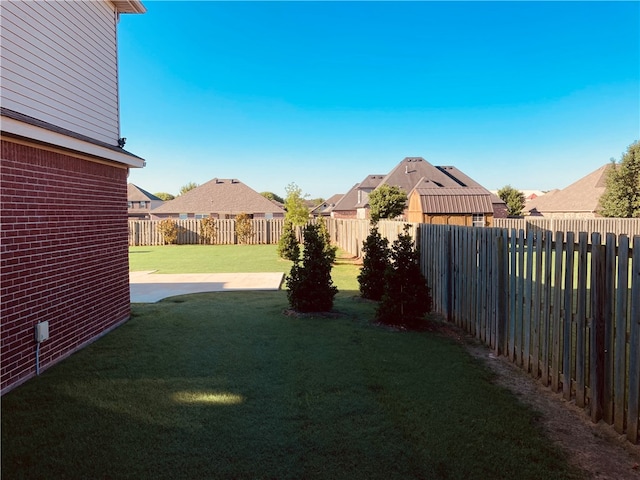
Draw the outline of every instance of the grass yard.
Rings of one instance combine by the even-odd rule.
[[[137,246],[129,248],[130,271],[143,271],[156,270],[159,274],[191,273],[268,272],[289,272],[292,262],[282,259],[278,256],[274,245],[171,245],[167,246]]]
[[[224,292],[174,297],[158,303],[133,305],[131,321],[2,398],[2,478],[327,479],[579,479],[583,474],[568,467],[562,455],[542,434],[535,415],[507,391],[491,383],[491,374],[456,341],[430,333],[397,332],[371,324],[375,305],[357,298],[354,266],[345,261],[334,270],[341,293],[336,297],[334,316],[285,316],[286,292]]]

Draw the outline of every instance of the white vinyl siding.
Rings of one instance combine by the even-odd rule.
[[[116,16],[111,5],[105,2],[17,1],[2,0],[1,65],[2,106],[57,126],[115,146],[120,135],[119,126],[116,25]]]

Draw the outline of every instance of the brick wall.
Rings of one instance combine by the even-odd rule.
[[[1,388],[3,393],[35,374],[35,356],[34,325],[40,321],[49,320],[50,339],[40,345],[40,369],[45,369],[129,318],[127,195],[127,170],[29,146],[15,143],[3,139],[1,143],[0,188],[1,215],[0,240],[0,319]]]

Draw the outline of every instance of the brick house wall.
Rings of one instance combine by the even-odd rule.
[[[3,139],[1,143],[0,178],[0,210],[2,221],[0,229],[0,282],[1,354],[0,387],[3,393],[36,375],[34,325],[45,320],[49,322],[49,338],[40,345],[40,370],[46,369],[128,319],[130,315],[128,272],[127,170],[125,166],[66,153],[60,150],[41,148],[33,144]]]

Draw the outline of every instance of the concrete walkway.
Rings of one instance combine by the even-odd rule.
[[[282,283],[284,274],[280,272],[252,273],[187,274],[155,274],[151,271],[130,272],[130,287],[131,303],[154,303],[168,297],[194,293],[251,290],[279,290]]]

